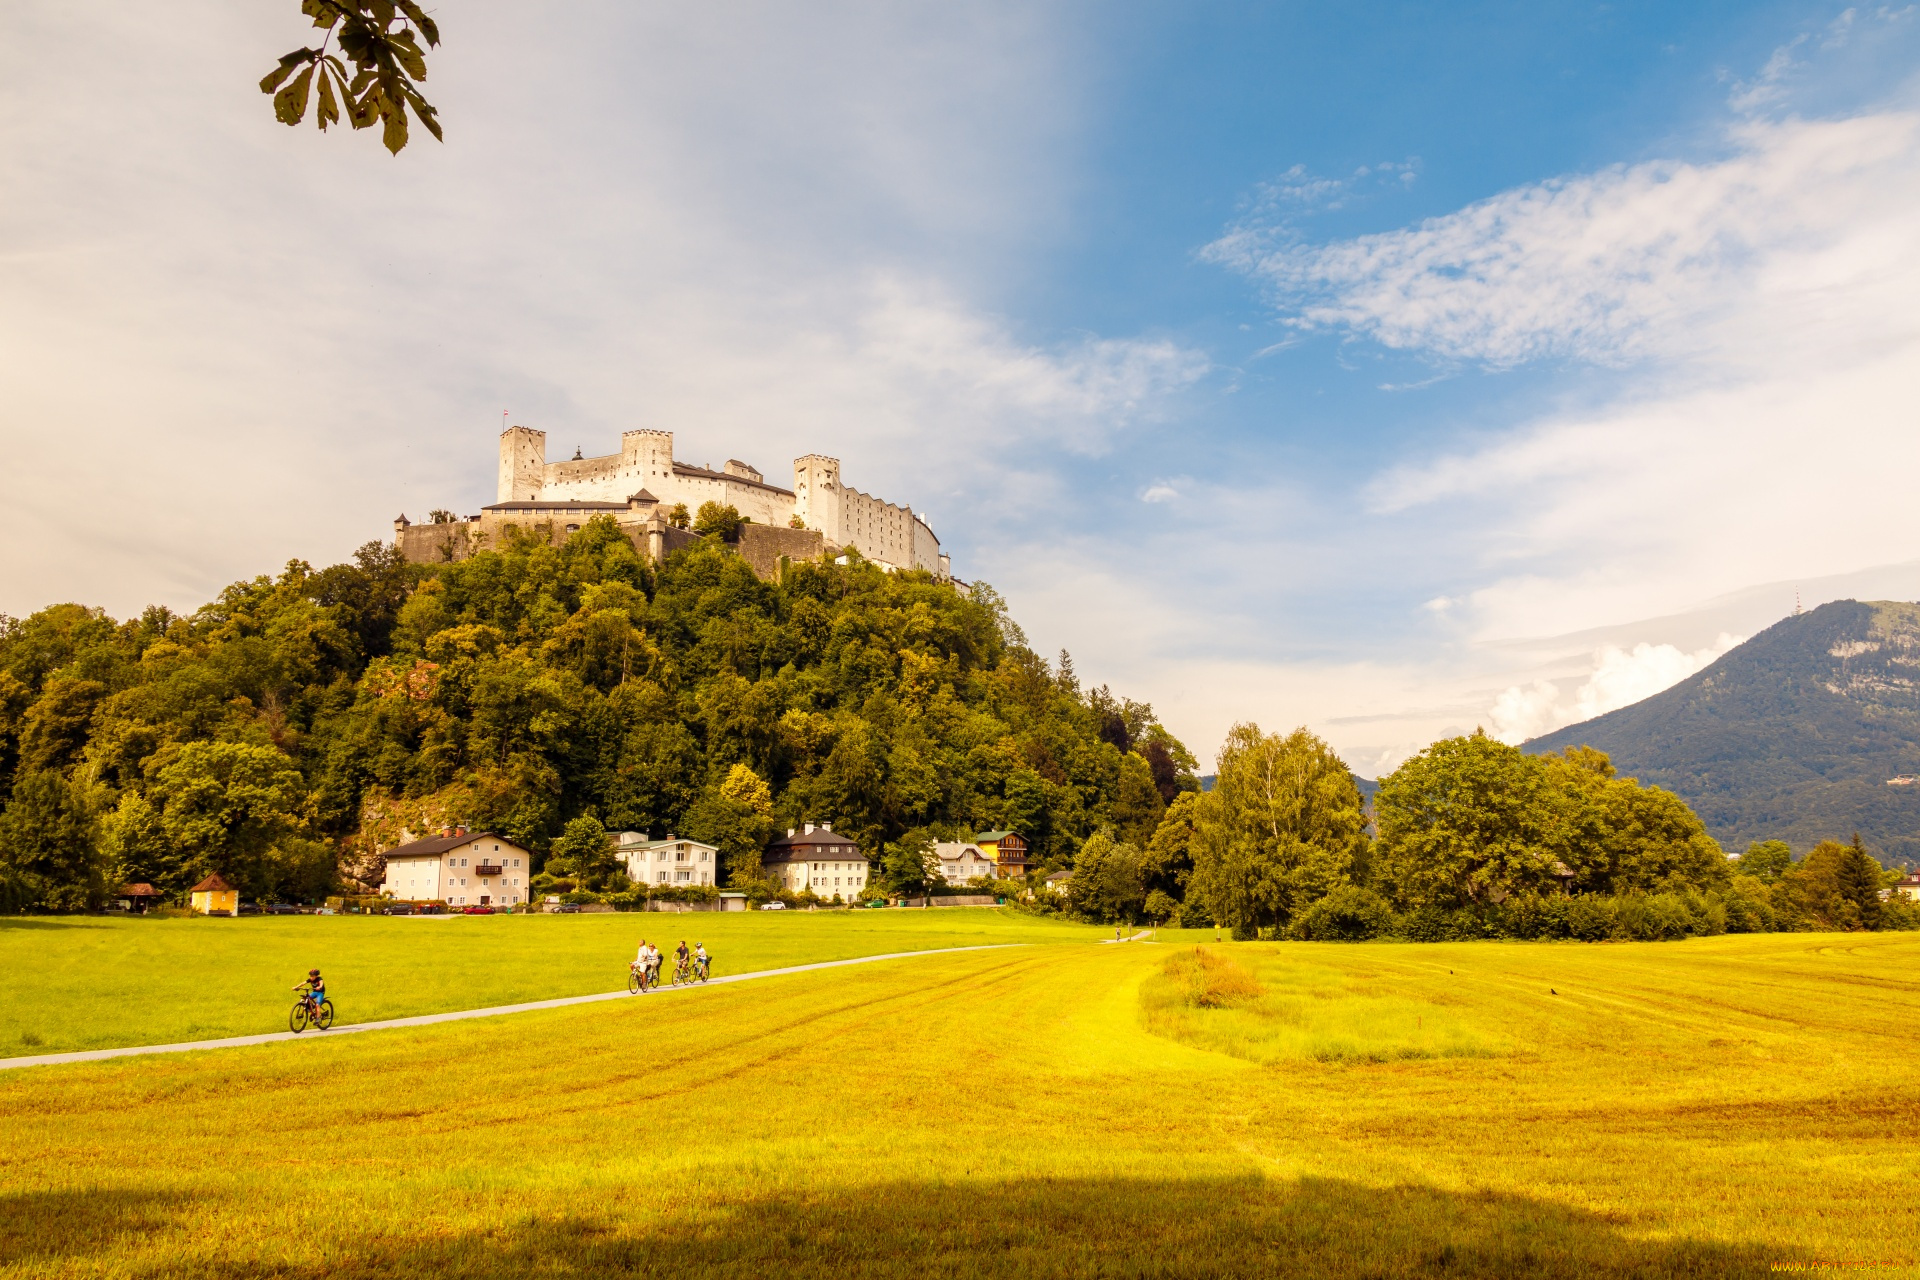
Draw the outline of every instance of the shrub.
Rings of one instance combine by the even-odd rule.
[[[1344,886],[1311,904],[1294,922],[1289,932],[1293,938],[1314,941],[1357,941],[1378,937],[1392,927],[1392,914],[1386,902],[1372,891],[1354,886]]]
[[[1566,911],[1567,936],[1584,941],[1598,941],[1613,936],[1615,925],[1612,905],[1608,900],[1587,896],[1572,899]]]

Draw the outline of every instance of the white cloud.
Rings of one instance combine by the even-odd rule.
[[[1633,704],[1664,690],[1700,670],[1746,639],[1722,633],[1714,644],[1689,654],[1669,644],[1638,643],[1630,650],[1608,645],[1594,652],[1592,669],[1568,700],[1557,683],[1543,679],[1505,689],[1487,712],[1487,721],[1496,737],[1514,744]]]
[[[1163,503],[1172,501],[1180,497],[1180,491],[1167,482],[1157,482],[1144,490],[1141,494],[1141,501],[1148,503]]]
[[[1275,244],[1258,230],[1239,230],[1209,246],[1207,256],[1262,279],[1298,327],[1348,329],[1390,346],[1502,367],[1548,356],[1617,363],[1647,356],[1716,355],[1710,338],[1721,329],[1754,332],[1741,318],[1753,308],[1804,307],[1816,328],[1845,318],[1819,314],[1832,289],[1872,290],[1875,264],[1853,252],[1871,241],[1910,256],[1917,116],[1888,113],[1841,121],[1743,125],[1732,135],[1733,155],[1713,163],[1656,161],[1522,187],[1405,230],[1324,245]]]

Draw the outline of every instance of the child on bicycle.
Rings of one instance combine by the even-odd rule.
[[[694,962],[694,970],[696,974],[705,975],[710,969],[710,957],[704,948],[704,944],[696,942],[693,956]]]
[[[306,980],[296,985],[292,990],[303,993],[303,997],[316,1009],[327,999],[325,982],[318,968],[310,969]]]

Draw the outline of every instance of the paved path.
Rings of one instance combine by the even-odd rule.
[[[173,1044],[134,1046],[0,1059],[0,1070],[24,1067],[98,1061],[138,1055],[170,1053],[255,1045],[299,1039],[309,1041],[369,1031],[423,1026],[468,1019],[485,1018],[606,1001],[637,998],[625,990],[621,991],[336,1026],[327,1031],[311,1030],[304,1033],[279,1032]],[[1025,944],[989,944],[963,947],[881,954],[716,977],[706,984],[659,988],[647,994],[647,998],[694,991],[713,986],[896,959],[993,949]]]

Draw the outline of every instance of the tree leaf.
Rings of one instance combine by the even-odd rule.
[[[259,82],[262,93],[273,93],[302,62],[311,62],[316,54],[315,50],[304,48],[282,56],[277,67]]]
[[[315,28],[331,29],[340,18],[340,8],[327,0],[302,0],[300,11],[313,19]]]
[[[296,125],[302,120],[306,112],[310,88],[315,68],[310,64],[294,81],[283,88],[274,96],[275,117],[288,126]]]
[[[408,139],[408,128],[404,102],[391,101],[383,96],[381,103],[381,114],[384,120],[383,143],[391,153],[396,155],[406,146]]]
[[[318,126],[324,132],[330,125],[339,121],[340,111],[336,98],[330,73],[332,69],[328,68],[322,72],[320,79],[320,98],[316,116]]]

